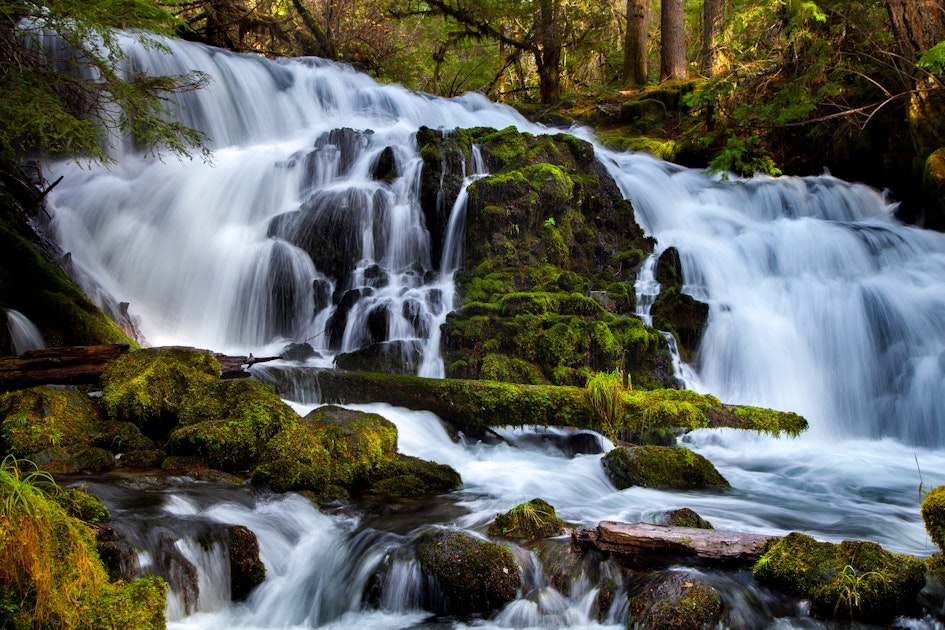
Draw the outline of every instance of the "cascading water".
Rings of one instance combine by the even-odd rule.
[[[41,349],[46,347],[45,342],[40,331],[28,318],[18,311],[13,309],[2,309],[6,317],[6,325],[10,338],[11,348],[14,354],[20,354],[29,350]]]
[[[945,482],[945,392],[945,236],[898,225],[878,192],[825,177],[725,181],[642,156],[598,150],[598,155],[637,209],[638,222],[665,247],[678,248],[688,289],[711,305],[710,318],[690,383],[725,400],[799,411],[813,423],[809,437],[788,441],[726,431],[695,431],[683,440],[715,463],[735,488],[724,495],[682,494],[636,488],[617,492],[601,472],[598,455],[567,456],[555,448],[525,448],[514,431],[505,437],[518,445],[453,444],[429,414],[376,407],[398,424],[400,451],[455,466],[465,483],[443,515],[420,511],[429,521],[481,531],[490,516],[536,496],[545,498],[569,521],[591,526],[601,519],[648,520],[669,507],[690,506],[719,527],[775,534],[799,529],[823,539],[868,538],[899,552],[932,553],[918,514],[920,480],[927,489]],[[109,170],[56,163],[51,170],[66,177],[49,195],[57,238],[79,268],[140,318],[140,330],[154,344],[185,344],[241,353],[302,340],[329,352],[353,350],[367,343],[395,343],[416,357],[422,374],[440,375],[435,337],[451,302],[457,243],[445,244],[438,262],[417,199],[420,163],[414,135],[420,125],[438,128],[511,125],[542,133],[512,111],[474,95],[445,101],[376,83],[346,67],[310,60],[272,62],[169,41],[170,56],[129,45],[132,68],[171,75],[199,68],[213,79],[208,89],[182,95],[176,115],[212,137],[213,163],[151,159],[124,145]],[[180,627],[410,627],[429,615],[419,609],[417,572],[409,557],[396,560],[387,576],[399,586],[371,605],[362,598],[372,569],[403,542],[403,533],[320,512],[294,495],[252,498],[214,487],[212,498],[159,500],[151,521],[239,522],[256,531],[270,575],[245,604],[232,604],[212,595],[194,604],[172,596],[172,625]],[[588,608],[598,581],[582,573],[566,598],[536,570],[533,575],[519,597],[486,626],[601,627]],[[178,551],[204,574],[213,574],[215,563],[183,542]],[[624,621],[619,606],[605,614],[603,627]],[[315,394],[302,383],[297,402],[312,403]],[[770,622],[770,615],[737,625],[754,628]],[[115,520],[134,519],[137,504]],[[463,208],[458,200],[453,214],[458,226]],[[533,565],[529,554],[517,549],[523,564]],[[466,180],[485,170],[474,165]]]

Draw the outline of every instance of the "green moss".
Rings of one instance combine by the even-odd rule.
[[[487,535],[515,539],[525,539],[532,540],[557,536],[561,533],[566,523],[558,518],[553,507],[542,499],[538,498],[516,506],[507,512],[497,515],[487,530]]]
[[[670,511],[666,516],[666,524],[670,526],[677,527],[705,529],[710,530],[715,529],[711,524],[694,511],[689,508],[680,508]]]
[[[659,629],[688,630],[698,630],[714,627],[723,610],[723,606],[720,593],[706,581],[678,572],[656,574],[645,578],[645,585],[639,590],[628,597],[628,611],[635,627]]]
[[[70,516],[90,524],[94,524],[109,521],[111,516],[109,511],[98,497],[77,488],[61,488],[59,492],[51,493],[51,498],[66,510]]]
[[[451,491],[463,484],[460,475],[450,466],[399,454],[379,466],[368,475],[371,493],[392,497],[412,497]]]
[[[265,449],[269,440],[281,430],[297,420],[297,414],[277,396],[270,386],[251,380],[219,380],[209,379],[189,389],[183,397],[179,417],[180,426],[172,431],[165,447],[169,454],[198,457],[209,467],[232,472],[249,470],[254,467]]]
[[[482,364],[479,371],[479,378],[487,380],[515,383],[535,383],[540,384],[545,381],[545,377],[536,365],[519,359],[496,353],[489,353],[483,357]]]
[[[729,484],[708,460],[688,449],[681,447],[663,447],[649,445],[630,448],[618,447],[607,453],[601,461],[605,471],[610,479],[619,490],[635,486],[656,488],[689,489],[728,488]]]
[[[680,286],[670,286],[663,289],[656,299],[652,307],[653,325],[658,329],[672,333],[676,339],[681,354],[684,360],[692,361],[706,325],[709,311],[708,305],[698,301],[682,292]]]
[[[932,541],[941,549],[945,549],[945,486],[938,486],[929,492],[925,497],[921,506],[921,513],[927,531]]]
[[[132,451],[153,449],[154,441],[144,436],[138,426],[129,422],[118,422],[106,427],[93,439],[93,445],[109,450],[114,453],[124,453]]]
[[[495,610],[513,600],[521,583],[520,571],[510,550],[503,546],[475,538],[465,533],[442,530],[421,533],[417,540],[417,556],[424,574],[432,578],[443,597],[434,599],[434,611],[450,614],[465,614]]]
[[[774,539],[764,546],[761,558],[755,565],[753,571],[756,577],[765,584],[794,595],[810,599],[813,605],[813,612],[819,616],[843,619],[851,619],[881,624],[903,614],[909,615],[915,606],[915,598],[925,582],[925,567],[919,559],[909,556],[890,553],[874,543],[859,541],[844,541],[838,545],[819,542],[803,534],[793,533],[781,539]]]
[[[146,436],[163,440],[178,423],[184,400],[190,389],[201,389],[220,376],[221,370],[219,363],[210,352],[188,348],[153,348],[129,353],[112,362],[102,377],[103,393],[101,405],[110,420],[131,422],[140,427]]]
[[[293,490],[309,490],[320,494],[330,485],[351,488],[359,478],[368,478],[382,465],[387,463],[396,456],[396,427],[380,415],[353,411],[331,406],[325,406],[317,409],[301,420],[286,427],[270,440],[253,474],[254,481],[267,485],[278,492]]]
[[[56,450],[66,455],[76,448],[87,446],[101,426],[95,405],[83,393],[72,387],[41,386],[12,392],[0,396],[0,454],[11,454],[17,457],[34,457],[41,453],[47,453],[47,459],[55,456]]]

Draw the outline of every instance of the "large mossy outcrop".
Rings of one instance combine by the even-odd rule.
[[[610,479],[619,490],[636,486],[667,489],[696,490],[715,488],[729,488],[729,483],[725,479],[706,458],[684,447],[666,447],[647,445],[629,448],[617,447],[605,455],[601,462],[604,469]]]
[[[811,600],[813,613],[826,618],[850,619],[879,624],[887,623],[897,616],[913,614],[916,608],[916,597],[926,581],[924,564],[917,558],[906,555],[894,554],[871,542],[859,541],[844,541],[839,544],[820,542],[800,533],[793,533],[781,539],[774,539],[764,546],[761,558],[753,568],[754,575],[763,583],[779,590]]]
[[[428,606],[436,612],[450,614],[464,614],[490,612],[514,600],[522,583],[521,572],[511,551],[502,545],[482,540],[462,532],[445,530],[432,530],[419,534],[416,542],[418,559],[423,573],[433,581],[434,586]]]
[[[445,134],[421,127],[417,135],[424,163],[422,204],[434,243],[445,230],[445,215],[460,191],[460,165],[471,163],[472,146],[479,148],[490,174],[472,183],[468,189],[464,256],[457,279],[463,303],[448,319],[442,333],[447,376],[463,378],[485,378],[533,384],[583,385],[590,372],[624,368],[638,387],[675,386],[664,338],[629,315],[635,304],[633,288],[637,267],[654,246],[634,221],[633,209],[599,161],[589,143],[565,134],[536,136],[513,129],[461,129]]]

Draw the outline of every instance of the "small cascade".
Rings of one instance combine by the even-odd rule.
[[[635,314],[645,325],[652,326],[652,318],[651,309],[662,288],[656,279],[656,270],[659,254],[655,252],[645,258],[639,268],[634,286],[636,297],[636,307]]]
[[[28,318],[18,311],[13,309],[3,309],[6,315],[6,325],[9,333],[11,349],[14,355],[18,355],[29,350],[44,349],[46,345],[42,335],[38,328]]]

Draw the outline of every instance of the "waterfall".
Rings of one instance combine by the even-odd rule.
[[[431,414],[371,406],[398,424],[400,452],[455,466],[465,483],[432,518],[433,506],[413,507],[421,518],[480,532],[495,513],[537,496],[548,500],[565,520],[591,526],[598,520],[653,520],[662,510],[686,504],[721,528],[777,534],[799,529],[822,539],[866,538],[898,551],[926,555],[932,551],[919,518],[917,489],[945,482],[945,235],[901,225],[892,216],[894,206],[879,191],[826,176],[739,179],[674,166],[641,154],[617,153],[595,146],[597,155],[634,205],[638,222],[658,241],[658,252],[672,246],[679,252],[685,291],[710,305],[708,325],[692,366],[679,366],[687,385],[725,400],[800,412],[812,422],[809,435],[789,441],[730,431],[695,431],[683,443],[711,459],[734,487],[726,494],[671,493],[640,488],[617,492],[602,473],[598,453],[568,457],[555,450],[510,429],[499,445],[454,443]],[[212,138],[213,162],[148,158],[122,142],[109,169],[57,163],[49,171],[65,178],[48,196],[56,238],[78,268],[140,318],[140,329],[152,344],[184,344],[240,353],[277,351],[290,341],[306,341],[327,356],[373,344],[394,344],[417,359],[418,373],[441,376],[438,329],[453,303],[465,192],[452,208],[446,243],[431,243],[418,199],[421,160],[415,138],[417,128],[506,127],[544,133],[509,109],[477,95],[440,99],[377,83],[349,68],[321,60],[265,60],[170,40],[169,55],[128,42],[129,65],[136,70],[178,75],[197,68],[212,78],[209,88],[179,96],[174,114]],[[428,614],[418,608],[418,571],[411,557],[394,557],[386,578],[393,586],[372,606],[363,597],[370,573],[403,541],[403,533],[368,526],[347,514],[324,514],[294,495],[241,502],[215,486],[213,501],[164,501],[150,524],[185,518],[244,523],[257,534],[270,574],[247,602],[233,605],[213,593],[195,601],[171,598],[172,627],[408,627],[421,625]],[[483,626],[613,627],[625,621],[619,605],[608,611],[603,625],[590,615],[588,602],[599,582],[582,574],[568,597],[551,587],[539,570],[530,569],[528,590]],[[201,556],[185,534],[175,553],[209,575],[218,570],[212,546]],[[651,300],[657,293],[651,258],[638,276],[638,295]],[[301,380],[290,395],[298,406],[317,401],[317,393]],[[533,551],[515,550],[523,565],[534,567]],[[486,172],[472,163],[465,183]],[[592,140],[588,130],[571,130]]]
[[[7,321],[7,327],[10,337],[11,348],[14,354],[18,355],[29,350],[44,349],[46,345],[41,333],[37,327],[28,318],[18,311],[13,309],[4,309]]]

